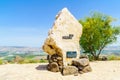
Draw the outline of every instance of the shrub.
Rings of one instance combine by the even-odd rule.
[[[92,55],[88,55],[88,57],[90,61],[94,61],[94,57]]]
[[[6,58],[5,56],[3,60],[8,62],[9,63],[14,63],[15,56],[6,56]]]
[[[4,60],[0,59],[0,65],[3,64],[3,61]]]
[[[108,56],[108,60],[120,60],[120,56],[118,56],[113,54]]]
[[[40,63],[47,63],[48,61],[49,60],[42,59],[41,58]]]
[[[24,59],[23,58],[19,56],[15,56],[14,62],[22,64],[24,61]]]
[[[38,63],[38,61],[36,60],[31,59],[30,61],[29,59],[29,63]]]
[[[19,60],[19,64],[23,64],[30,63],[39,63],[41,61],[32,59],[24,58],[24,60],[20,61]]]

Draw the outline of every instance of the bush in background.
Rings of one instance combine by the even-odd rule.
[[[113,54],[108,56],[108,60],[120,60],[120,56],[118,56]]]
[[[3,61],[4,60],[0,59],[0,65],[3,64]]]
[[[14,62],[17,63],[21,63],[25,60],[20,56],[15,56]]]
[[[47,63],[48,61],[49,60],[42,59],[41,58],[40,63]]]
[[[3,59],[0,59],[0,64],[8,64],[6,63],[15,64],[13,63],[22,64],[35,63],[47,63],[48,62],[45,57],[42,58],[41,56],[37,56],[37,57],[33,55],[25,55],[27,56],[20,55],[16,55],[14,56],[7,56]]]

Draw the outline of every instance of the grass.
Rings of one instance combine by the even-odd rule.
[[[4,60],[0,59],[0,65],[3,64],[3,61]]]
[[[106,59],[107,57],[107,61],[114,60],[120,60],[120,55],[111,54],[109,55],[105,55]],[[87,55],[90,61],[95,61],[93,56],[91,55]],[[103,55],[101,55],[100,57],[99,55],[99,60],[97,61],[101,61],[103,59],[101,58],[105,56]]]
[[[2,59],[0,59],[0,64],[8,64],[6,63],[15,64],[13,63],[22,64],[35,63],[47,63],[48,61],[49,60],[39,58],[39,55],[37,59],[36,56],[37,55],[23,55],[25,56],[21,55],[15,55],[13,56],[7,56]]]
[[[21,64],[35,63],[47,63],[49,61],[45,60],[42,60],[44,59],[40,60],[29,59],[26,59],[22,60],[16,63]]]
[[[120,60],[120,56],[118,56],[113,54],[108,56],[108,60]]]
[[[16,63],[19,64],[23,64],[36,63],[48,63],[48,60],[44,59],[36,59],[34,55],[21,56],[17,55],[18,56],[14,56],[10,57],[10,56],[3,58],[5,59],[0,59],[0,65],[3,64],[7,64],[8,63],[12,64]],[[112,54],[107,56],[108,61],[111,60],[120,60],[120,56],[119,56]],[[93,56],[88,55],[90,61],[94,61],[94,60]]]
[[[35,63],[44,63],[49,62],[47,60],[43,59],[34,59],[35,56],[30,55],[25,57],[21,57],[19,56],[18,60],[17,58],[17,63],[20,64]],[[15,57],[15,59],[16,59],[16,58]]]
[[[48,60],[41,59],[40,62],[41,63],[48,63]]]

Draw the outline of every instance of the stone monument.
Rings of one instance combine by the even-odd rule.
[[[64,75],[64,73],[66,74],[70,72],[66,72],[66,69],[75,70],[72,72],[73,71],[69,71],[73,73],[69,73],[72,74],[79,70],[80,66],[79,66],[78,70],[77,68],[76,70],[74,66],[81,64],[81,61],[84,62],[81,60],[78,60],[80,56],[80,46],[79,44],[80,38],[82,34],[82,26],[74,16],[69,12],[67,8],[65,8],[61,10],[58,14],[57,16],[56,14],[56,18],[54,22],[53,26],[48,33],[48,36],[45,41],[43,46],[43,50],[47,53],[49,54],[48,59],[49,61],[48,70],[55,72],[61,71],[61,69]],[[64,68],[69,65],[73,65],[73,68],[72,66],[67,68]],[[79,61],[76,61],[77,60]],[[88,63],[87,64],[88,66]]]

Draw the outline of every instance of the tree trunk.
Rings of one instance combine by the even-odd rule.
[[[94,57],[94,60],[99,60],[99,55],[92,56]]]

